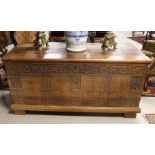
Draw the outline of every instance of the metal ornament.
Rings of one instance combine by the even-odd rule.
[[[116,37],[114,34],[110,33],[106,34],[104,38],[102,39],[104,40],[101,40],[103,50],[107,50],[105,51],[116,49],[117,43],[115,40],[115,36]]]
[[[34,41],[34,45],[37,49],[42,50],[48,47],[48,39],[47,41],[45,31],[38,31],[36,34],[36,39]]]

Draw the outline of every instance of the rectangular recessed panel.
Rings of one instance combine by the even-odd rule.
[[[110,91],[109,95],[108,106],[128,106],[128,98],[130,91],[130,87],[131,77],[127,76],[113,76],[111,79]]]

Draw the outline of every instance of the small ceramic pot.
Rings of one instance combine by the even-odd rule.
[[[86,50],[86,47],[88,35],[88,31],[66,31],[64,32],[66,43],[66,50],[72,52],[81,52]]]

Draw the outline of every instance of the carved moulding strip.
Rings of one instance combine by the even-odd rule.
[[[51,63],[53,64],[47,63],[24,63],[26,64],[21,64],[20,69],[22,74],[23,73],[27,73],[44,74],[95,74],[112,75],[130,75],[131,73],[131,66],[129,65],[106,65],[102,63],[65,63]]]

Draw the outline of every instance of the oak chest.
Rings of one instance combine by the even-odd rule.
[[[88,50],[82,53],[70,53],[65,51],[65,43],[51,43],[49,48],[41,53],[33,48],[31,44],[25,44],[18,46],[13,49],[4,57],[3,61],[5,62],[9,83],[11,93],[13,100],[10,108],[15,111],[16,114],[23,114],[27,111],[48,111],[71,112],[88,112],[111,113],[123,113],[125,117],[136,117],[136,113],[140,112],[139,104],[144,81],[147,69],[147,66],[150,61],[147,57],[130,44],[119,45],[118,49],[111,51],[102,51],[100,44],[95,43],[93,44],[88,44]]]

